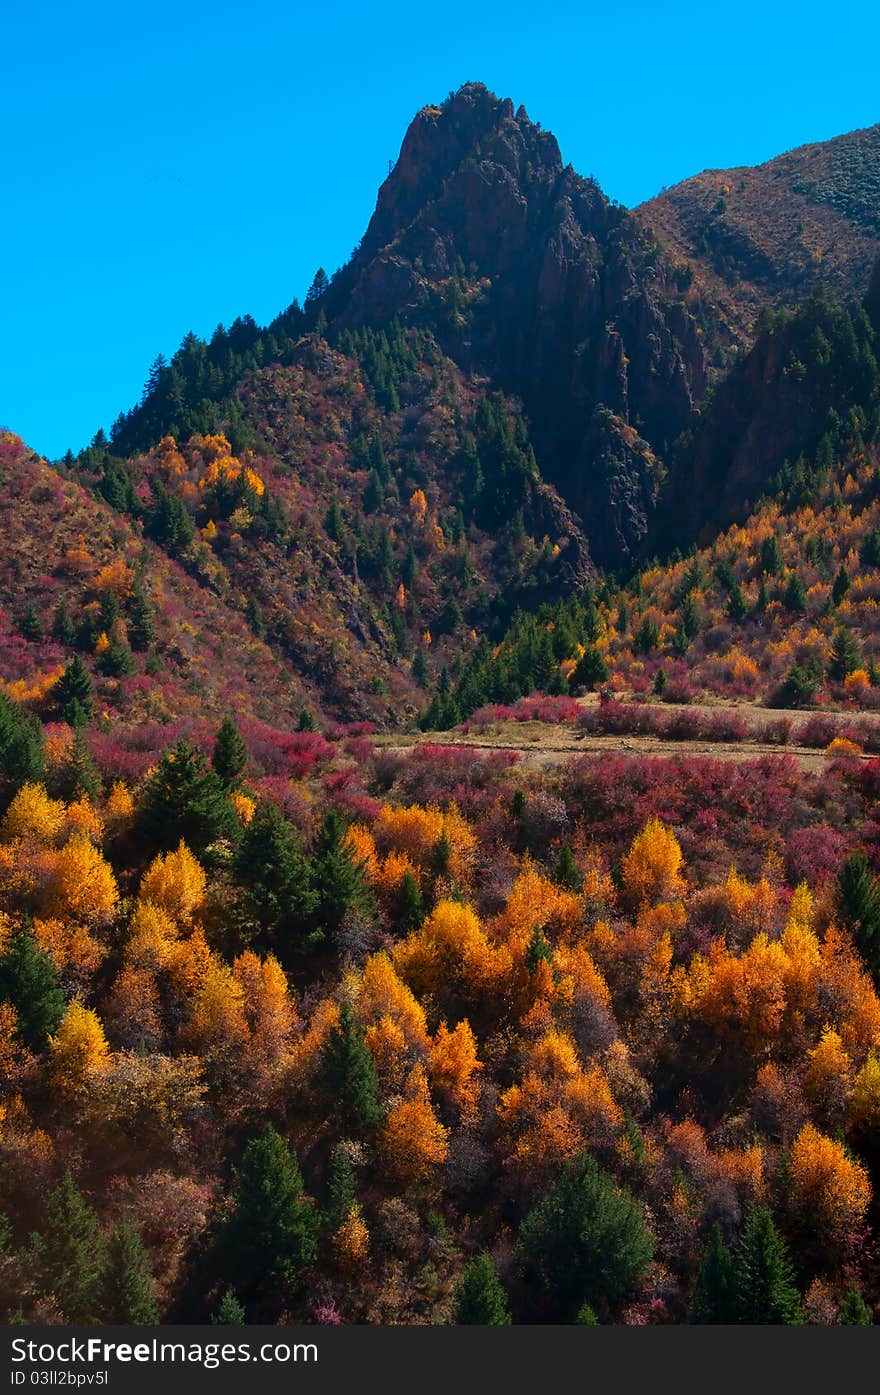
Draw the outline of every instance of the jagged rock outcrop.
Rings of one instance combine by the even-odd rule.
[[[468,84],[439,107],[425,107],[409,126],[397,164],[380,190],[376,209],[358,253],[334,280],[321,304],[332,329],[384,323],[394,316],[431,326],[445,351],[468,371],[483,374],[524,401],[541,471],[582,520],[597,562],[614,565],[638,550],[657,494],[657,457],[687,424],[707,382],[704,355],[697,329],[653,237],[642,230],[630,214],[563,163],[555,138],[480,84]],[[615,498],[608,493],[608,429],[596,430],[597,407],[647,443],[635,451],[621,440],[614,454]]]

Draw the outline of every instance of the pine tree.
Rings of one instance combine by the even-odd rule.
[[[234,1175],[231,1208],[219,1227],[215,1252],[222,1274],[234,1278],[236,1289],[248,1310],[255,1307],[259,1316],[277,1312],[317,1256],[318,1217],[314,1207],[303,1199],[303,1182],[298,1164],[287,1143],[270,1124],[247,1144]]]
[[[554,879],[559,886],[575,894],[579,894],[583,889],[583,879],[573,854],[570,844],[566,843],[562,846],[557,860]]]
[[[456,1287],[453,1302],[453,1322],[457,1325],[499,1326],[510,1325],[511,1319],[506,1294],[489,1255],[483,1252],[468,1263]]]
[[[129,642],[135,651],[146,651],[155,640],[155,629],[150,606],[141,583],[135,583],[128,602],[128,620],[127,629]]]
[[[599,1325],[599,1321],[593,1308],[588,1304],[583,1304],[576,1315],[575,1321],[576,1325]]]
[[[225,716],[216,734],[211,762],[213,769],[226,789],[231,790],[237,787],[248,760],[247,748],[234,721],[230,716]]]
[[[806,590],[798,572],[793,570],[785,587],[783,602],[786,609],[796,614],[803,614],[806,610]]]
[[[324,819],[313,849],[314,882],[317,899],[316,913],[321,928],[332,933],[338,930],[347,912],[354,910],[369,916],[374,910],[373,896],[365,878],[362,865],[357,859],[346,837],[345,830],[339,815],[331,810]]]
[[[570,677],[570,684],[573,688],[582,687],[593,689],[597,683],[606,682],[609,676],[609,671],[606,661],[594,645],[590,645],[585,648],[584,653],[578,661]]]
[[[32,1243],[34,1267],[44,1292],[55,1294],[68,1324],[93,1323],[99,1314],[99,1292],[103,1261],[103,1250],[97,1216],[80,1192],[69,1170],[48,1197],[44,1207],[42,1230]]]
[[[837,607],[850,589],[852,583],[848,572],[844,564],[841,565],[835,577],[832,587],[831,598],[833,606]]]
[[[40,642],[44,637],[44,628],[32,602],[28,602],[23,609],[19,622],[19,633],[30,642]]]
[[[235,837],[239,827],[237,817],[218,775],[207,766],[201,754],[184,739],[162,756],[158,767],[145,786],[138,823],[139,831],[150,847],[169,850],[177,847],[182,839],[196,856],[222,836]]]
[[[93,687],[91,678],[79,655],[77,654],[65,670],[54,689],[54,696],[61,718],[73,726],[85,725],[92,715],[93,707]]]
[[[266,632],[266,626],[259,606],[256,600],[253,596],[249,596],[245,606],[245,615],[248,623],[254,635],[259,639],[264,639]]]
[[[64,799],[71,800],[84,794],[93,799],[101,790],[101,779],[90,754],[81,728],[76,727],[70,754],[54,778],[53,789]]]
[[[636,1291],[653,1255],[652,1241],[637,1204],[602,1171],[592,1157],[583,1155],[565,1166],[561,1176],[527,1216],[520,1231],[520,1249],[529,1275],[561,1320],[570,1321],[585,1301],[600,1315],[611,1315]]]
[[[851,631],[844,627],[840,627],[836,630],[832,644],[831,657],[828,667],[829,677],[834,681],[843,682],[847,676],[861,665],[861,656],[858,644]]]
[[[42,729],[38,720],[26,712],[12,699],[0,691],[0,810],[23,783],[40,779],[44,767]]]
[[[852,931],[855,942],[869,970],[876,975],[880,972],[880,885],[871,872],[866,853],[857,850],[845,859],[838,878],[838,893],[840,906],[845,922]]]
[[[411,672],[414,680],[420,688],[427,689],[429,678],[429,670],[427,660],[423,649],[420,646],[417,650],[413,660]]]
[[[266,804],[259,806],[243,834],[235,858],[233,873],[236,883],[246,891],[250,908],[265,929],[275,937],[297,928],[301,929],[310,921],[316,906],[311,867],[300,842],[277,806]]]
[[[738,623],[744,620],[748,613],[748,608],[741,585],[736,581],[728,593],[727,614],[733,621]]]
[[[66,605],[60,601],[53,617],[52,630],[52,638],[64,648],[72,648],[75,642],[76,634],[72,619]]]
[[[217,1326],[238,1326],[246,1324],[245,1310],[238,1300],[233,1287],[227,1287],[223,1294],[219,1304],[211,1317],[211,1324]]]
[[[742,1324],[759,1325],[796,1325],[803,1322],[800,1297],[794,1282],[794,1272],[784,1241],[777,1230],[768,1208],[753,1206],[749,1210],[734,1260],[734,1279],[733,1292],[736,1321]]]
[[[325,1225],[330,1232],[335,1232],[347,1217],[356,1197],[356,1178],[348,1148],[343,1143],[337,1143],[333,1149],[330,1160],[327,1179],[327,1203],[324,1214]]]
[[[130,675],[134,670],[135,664],[130,650],[117,638],[112,637],[106,649],[99,656],[96,661],[96,666],[103,675],[117,678]]]
[[[771,534],[763,541],[760,557],[760,572],[775,576],[779,575],[783,569],[784,561],[777,534]]]
[[[401,881],[399,900],[399,918],[401,931],[405,934],[419,927],[423,922],[425,915],[424,901],[420,889],[418,879],[411,870],[407,870]]]
[[[120,1325],[153,1325],[159,1320],[148,1256],[137,1228],[131,1222],[123,1220],[116,1225],[107,1242],[105,1262],[98,1297],[98,1308],[103,1322]]]
[[[838,1320],[838,1325],[873,1325],[873,1319],[871,1311],[857,1288],[852,1287],[847,1292],[839,1307]]]
[[[377,1126],[382,1116],[378,1101],[378,1080],[375,1065],[362,1033],[355,1021],[350,1003],[346,1001],[341,1006],[338,1024],[331,1029],[320,1054],[315,1080],[332,1104],[334,1113],[343,1129],[354,1135]]]
[[[297,731],[304,733],[307,732],[312,732],[316,730],[316,722],[313,712],[307,706],[301,710],[297,725]]]
[[[736,1321],[734,1302],[734,1264],[724,1239],[720,1224],[714,1223],[702,1259],[691,1303],[689,1322],[696,1324],[728,1324]]]
[[[64,1014],[66,1004],[58,973],[49,957],[40,949],[29,926],[21,925],[13,935],[0,960],[0,1000],[10,1002],[16,1010],[18,1021],[18,1034],[31,1051],[40,1052],[46,1047],[49,1036],[56,1032]]]

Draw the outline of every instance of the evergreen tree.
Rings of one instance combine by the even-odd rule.
[[[69,756],[54,777],[53,791],[66,800],[72,800],[84,794],[93,799],[101,790],[101,779],[90,754],[81,728],[76,728]]]
[[[312,732],[316,730],[316,722],[313,712],[307,706],[301,710],[296,729],[300,732]]]
[[[416,651],[413,661],[411,670],[413,679],[421,689],[427,689],[429,678],[429,670],[426,657],[423,648],[419,647]]]
[[[92,715],[93,707],[93,687],[91,678],[79,655],[76,655],[55,685],[54,694],[61,718],[73,726],[85,725]]]
[[[120,1325],[152,1325],[158,1323],[159,1317],[153,1289],[153,1281],[148,1256],[137,1228],[131,1222],[123,1220],[113,1230],[107,1243],[105,1264],[101,1278],[97,1307],[103,1322]]]
[[[588,645],[573,670],[569,681],[572,688],[583,687],[593,689],[597,683],[604,683],[609,678],[609,670],[605,659],[594,645]]]
[[[136,651],[146,651],[155,640],[155,629],[150,606],[141,583],[135,583],[128,604],[128,615],[127,632],[130,645]]]
[[[230,716],[225,716],[216,734],[211,762],[213,769],[226,789],[231,790],[238,786],[248,760],[247,748],[234,721]]]
[[[833,583],[831,595],[832,605],[837,607],[850,589],[851,585],[851,579],[845,565],[841,564]]]
[[[348,1216],[356,1196],[356,1178],[348,1148],[342,1143],[337,1143],[332,1150],[327,1177],[327,1203],[324,1215],[324,1221],[329,1232],[334,1233]]]
[[[243,834],[236,853],[233,869],[234,881],[246,891],[250,908],[265,930],[269,931],[276,939],[288,931],[305,928],[317,907],[311,868],[300,841],[276,805],[267,803],[259,806]]]
[[[828,667],[829,678],[837,682],[843,682],[847,676],[861,665],[861,656],[858,644],[851,631],[844,627],[840,627],[836,630],[832,644],[831,657]]]
[[[838,1324],[842,1326],[857,1325],[873,1325],[873,1318],[870,1310],[858,1289],[852,1286],[847,1292],[840,1306],[838,1316]]]
[[[714,1223],[702,1259],[692,1299],[689,1321],[696,1324],[729,1324],[736,1321],[734,1301],[734,1264],[724,1239],[720,1224]]]
[[[768,1208],[753,1206],[749,1210],[734,1260],[733,1296],[736,1319],[739,1323],[754,1325],[796,1325],[803,1322],[800,1297],[794,1281],[794,1273],[785,1243],[777,1230]]]
[[[593,1308],[588,1304],[583,1304],[576,1315],[575,1321],[576,1325],[599,1325],[599,1321]]]
[[[457,1325],[497,1326],[510,1325],[511,1318],[506,1295],[489,1254],[483,1253],[469,1261],[456,1287],[453,1300],[453,1322]]]
[[[653,684],[653,691],[656,696],[662,696],[666,690],[668,683],[668,677],[665,669],[661,665],[656,672]]]
[[[235,836],[239,828],[237,817],[219,777],[205,762],[200,753],[184,739],[162,756],[159,765],[145,787],[138,823],[140,834],[152,848],[167,849],[176,848],[182,839],[197,856],[219,838]]]
[[[561,1321],[570,1321],[586,1301],[601,1315],[613,1315],[636,1290],[652,1258],[653,1246],[638,1206],[598,1165],[592,1157],[583,1155],[565,1166],[561,1177],[527,1215],[520,1232],[520,1250],[528,1273]]]
[[[62,1019],[66,1006],[59,975],[50,958],[40,948],[30,928],[23,923],[12,936],[0,960],[0,999],[12,1004],[18,1016],[18,1034],[31,1051],[40,1052],[45,1048],[49,1037],[56,1031]]]
[[[80,1192],[68,1169],[59,1185],[49,1194],[44,1207],[42,1229],[32,1242],[34,1269],[44,1292],[55,1294],[68,1324],[84,1324],[96,1321],[99,1311],[99,1293],[103,1262],[103,1249],[97,1216]]]
[[[317,900],[316,912],[321,929],[332,932],[337,931],[347,913],[352,910],[368,915],[373,914],[374,904],[372,893],[366,881],[362,864],[358,861],[347,839],[345,829],[338,814],[331,810],[324,819],[313,849],[314,882]]]
[[[862,851],[855,851],[845,859],[838,878],[838,891],[840,906],[845,922],[852,932],[856,944],[869,970],[876,975],[880,974],[880,884],[871,872],[866,854]]]
[[[227,1287],[222,1296],[220,1302],[211,1317],[211,1324],[217,1326],[240,1326],[246,1324],[245,1310],[238,1300],[232,1287]]]
[[[378,1079],[373,1058],[355,1021],[350,1002],[343,1001],[338,1024],[331,1029],[320,1054],[316,1075],[316,1083],[332,1103],[335,1117],[339,1119],[342,1128],[355,1135],[376,1126],[382,1117],[378,1101]]]
[[[235,1280],[236,1289],[248,1310],[253,1306],[260,1316],[278,1311],[317,1256],[318,1215],[313,1206],[303,1200],[303,1180],[296,1160],[286,1142],[270,1124],[247,1144],[234,1175],[231,1208],[220,1224],[215,1251],[222,1274]]]
[[[19,633],[30,642],[39,642],[44,638],[45,630],[32,602],[28,602],[23,609],[19,622]]]
[[[734,621],[738,623],[743,621],[748,613],[748,608],[742,588],[739,582],[735,582],[728,595],[727,608],[727,614]]]
[[[401,931],[405,934],[419,927],[423,922],[425,915],[425,907],[418,880],[411,870],[407,870],[401,881],[399,900],[399,917]]]
[[[810,660],[805,665],[792,664],[780,688],[778,700],[783,707],[801,708],[810,706],[815,698],[821,682],[821,675],[814,661]]]
[[[783,571],[784,561],[777,534],[770,534],[762,544],[760,558],[760,571],[773,576],[777,576]]]
[[[791,613],[802,614],[806,612],[806,591],[798,571],[792,571],[784,591],[783,604]]]
[[[561,849],[557,861],[554,878],[557,884],[566,890],[579,895],[583,889],[583,879],[574,857],[570,844],[564,843]]]
[[[118,638],[112,637],[106,649],[97,657],[96,666],[103,675],[110,677],[118,678],[130,675],[134,671],[135,665],[131,652]]]
[[[259,606],[256,600],[253,596],[249,596],[245,606],[245,616],[250,627],[254,635],[259,639],[264,639],[266,632],[266,626]]]
[[[0,692],[0,810],[4,806],[21,785],[29,781],[37,780],[42,776],[44,765],[42,729],[38,720],[29,714],[5,693]]]
[[[659,642],[659,627],[655,618],[647,614],[643,619],[633,641],[633,650],[638,653],[647,653],[656,648]]]
[[[52,637],[57,643],[66,648],[72,648],[75,642],[76,634],[72,619],[66,605],[60,601],[53,617],[52,630]]]

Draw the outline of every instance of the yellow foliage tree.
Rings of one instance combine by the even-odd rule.
[[[18,790],[8,808],[0,826],[0,835],[5,843],[19,839],[31,840],[46,845],[53,845],[64,831],[65,807],[62,801],[51,799],[44,786],[37,783],[25,783]]]
[[[54,855],[47,892],[48,908],[51,915],[79,920],[91,925],[99,925],[109,920],[116,909],[119,899],[118,887],[111,867],[87,837],[79,834],[73,836],[63,848]]]
[[[673,900],[684,892],[684,883],[681,870],[683,860],[680,845],[672,830],[653,816],[642,831],[634,839],[629,852],[623,857],[621,873],[624,890],[631,904],[636,906],[646,901]]]
[[[407,1097],[392,1107],[389,1111],[379,1137],[379,1145],[385,1164],[392,1176],[405,1185],[416,1185],[426,1182],[446,1160],[448,1149],[448,1129],[438,1120],[431,1103],[424,1067],[416,1066],[410,1073],[406,1085]]]
[[[49,1073],[54,1087],[68,1093],[74,1092],[87,1082],[89,1076],[101,1070],[108,1061],[109,1047],[101,1024],[96,1014],[75,999],[69,1005],[55,1035],[49,1040]]]
[[[207,884],[205,872],[182,840],[176,851],[158,855],[145,873],[140,884],[139,894],[141,899],[151,901],[179,921],[189,921],[203,903]]]

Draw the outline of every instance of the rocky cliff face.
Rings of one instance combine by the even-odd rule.
[[[380,190],[377,207],[358,253],[335,279],[321,303],[332,329],[385,323],[394,316],[432,327],[445,351],[468,371],[483,374],[522,398],[542,471],[583,521],[596,561],[612,566],[638,550],[655,503],[660,473],[658,458],[687,423],[707,384],[704,355],[696,324],[654,239],[623,209],[611,204],[596,185],[563,164],[555,138],[530,121],[525,111],[471,83],[439,107],[425,107],[410,125],[396,166]]]

